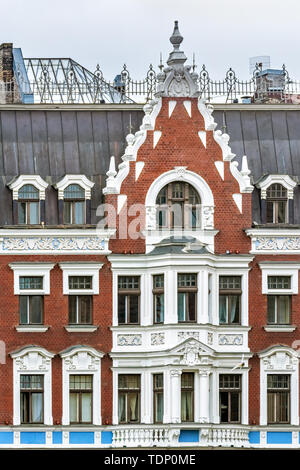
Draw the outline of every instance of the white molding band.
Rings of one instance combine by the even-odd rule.
[[[251,239],[251,249],[250,253],[257,254],[266,254],[270,253],[277,254],[300,254],[300,229],[271,229],[267,228],[260,229],[260,228],[246,229],[246,233]]]

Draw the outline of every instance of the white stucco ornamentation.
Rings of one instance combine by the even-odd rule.
[[[152,334],[151,335],[151,345],[161,345],[165,344],[165,334],[163,333],[154,333]]]
[[[69,348],[59,354],[63,363],[63,410],[62,425],[70,425],[70,411],[69,407],[70,385],[70,375],[92,375],[93,380],[92,381],[92,424],[97,425],[101,425],[101,359],[105,354],[89,346],[80,345]]]
[[[43,375],[43,421],[45,425],[53,425],[52,410],[52,371],[51,362],[54,354],[39,346],[28,346],[10,354],[13,360],[13,374],[14,378],[13,401],[13,407],[14,411],[13,416],[13,425],[20,425],[21,421],[21,417],[20,412],[21,408],[20,397],[20,385],[21,375]]]
[[[223,334],[219,334],[218,341],[219,345],[223,345],[227,346],[232,345],[242,345],[243,343],[243,335]]]
[[[117,340],[118,347],[119,346],[138,346],[142,345],[142,335],[138,334],[128,334],[126,335],[118,335]]]

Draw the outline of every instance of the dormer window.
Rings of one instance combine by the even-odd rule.
[[[34,225],[43,224],[45,221],[45,201],[46,193],[45,193],[48,183],[42,179],[39,175],[21,175],[8,184],[13,193],[13,213],[14,223],[20,225]]]
[[[288,223],[288,202],[287,189],[280,184],[276,183],[268,187],[266,194],[266,201],[267,207],[266,209],[267,223],[282,224]]]
[[[85,175],[66,175],[63,179],[56,184],[54,188],[58,189],[59,211],[59,223],[66,225],[76,225],[91,224],[91,190],[94,185],[92,181],[88,180]]]
[[[158,207],[157,212],[157,224],[159,229],[195,229],[200,227],[200,199],[198,194],[194,188],[189,183],[178,181],[167,184],[162,188],[157,197],[156,202]]]
[[[25,184],[18,192],[18,224],[24,224],[29,225],[40,224],[39,190],[30,184]]]
[[[294,223],[293,203],[294,195],[294,189],[297,184],[289,175],[269,175],[264,177],[255,185],[261,190],[261,219],[262,223],[273,224],[290,224]]]
[[[86,207],[85,200],[85,192],[83,188],[77,184],[70,184],[64,191],[64,195],[63,218],[64,224],[85,224],[85,219]]]

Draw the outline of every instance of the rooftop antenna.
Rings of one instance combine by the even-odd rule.
[[[163,68],[162,54],[160,51],[160,63],[158,67],[159,67],[160,71],[161,73]]]

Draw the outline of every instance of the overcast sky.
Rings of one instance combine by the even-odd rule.
[[[191,63],[194,51],[199,70],[204,62],[211,78],[222,79],[227,69],[231,66],[245,80],[249,75],[249,56],[271,55],[271,67],[280,68],[284,62],[292,78],[300,79],[300,62],[299,58],[300,42],[300,0],[248,0],[102,0],[0,0],[1,25],[0,30],[0,42],[13,42],[14,47],[21,47],[24,57],[71,57],[82,65],[93,71],[98,62],[108,80],[113,79],[125,62],[133,77],[142,79],[150,62],[157,68],[161,51],[165,62],[171,49],[169,38],[173,29],[174,20],[178,20],[180,31],[184,38],[182,47]]]

